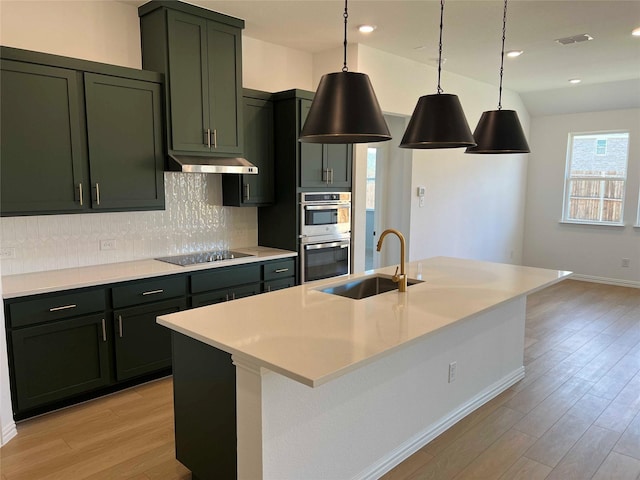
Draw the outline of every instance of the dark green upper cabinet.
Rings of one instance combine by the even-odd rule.
[[[244,21],[179,2],[152,1],[139,8],[141,26],[143,67],[167,74],[167,118],[168,147],[171,151],[207,154],[215,156],[237,156],[243,153],[242,104],[242,73],[241,30],[244,26]]]
[[[244,145],[244,157],[258,167],[258,175],[250,175],[224,174],[223,179],[223,204],[231,206],[263,206],[272,204],[274,200],[274,121],[273,105],[269,93],[250,90],[245,90],[243,101]]]
[[[3,215],[16,215],[57,211],[81,211],[88,208],[89,202],[80,202],[80,189],[88,189],[86,159],[83,147],[84,139],[83,129],[84,119],[82,108],[82,82],[76,71],[42,65],[2,60],[1,65],[0,127],[1,131],[0,172],[0,206]]]
[[[41,53],[2,47],[1,94],[1,150],[0,165],[1,187],[0,210],[2,216],[51,214],[98,211],[156,210],[164,208],[162,78],[160,74]]]
[[[92,205],[94,209],[118,210],[164,208],[164,184],[163,180],[164,160],[162,141],[161,89],[159,84],[95,74],[85,74],[85,90]]]
[[[342,189],[351,187],[352,153],[352,144],[323,144],[301,143],[300,150],[300,187],[305,188]],[[299,131],[301,131],[309,111],[312,101],[307,99],[300,99],[300,120]]]

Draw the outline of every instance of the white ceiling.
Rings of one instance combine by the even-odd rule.
[[[524,54],[516,59],[505,59],[503,87],[520,93],[531,114],[539,115],[618,108],[640,108],[640,37],[633,37],[630,31],[640,26],[640,1],[597,0],[511,0],[508,6],[505,50],[524,50]],[[244,34],[254,38],[308,52],[315,52],[342,47],[344,0],[189,0],[194,4],[244,19],[246,24]],[[348,43],[359,43],[428,64],[437,65],[440,3],[436,0],[407,1],[403,0],[351,0],[349,4]],[[445,4],[443,38],[443,56],[447,59],[442,69],[492,84],[498,85],[504,1],[448,0]],[[562,46],[555,39],[584,33],[590,34],[594,40]],[[357,26],[365,23],[377,25],[377,29],[370,35],[359,34]],[[568,83],[570,78],[582,78],[582,83],[576,86]],[[342,58],[336,58],[336,72],[342,67]]]

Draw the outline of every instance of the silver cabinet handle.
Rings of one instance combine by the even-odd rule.
[[[96,204],[99,205],[100,205],[100,196],[99,183],[96,183],[96,187],[95,185],[96,191]]]
[[[106,334],[106,328],[105,319],[103,318],[101,322],[102,324],[102,332],[103,342],[105,342],[107,341]]]
[[[227,292],[226,297],[226,301],[229,301],[229,295]]]
[[[206,144],[208,148],[211,148],[211,140],[210,133],[211,133],[210,129],[207,129],[205,133],[204,131],[204,144]]]
[[[250,184],[246,183],[248,184],[245,184],[245,200],[247,200],[248,201],[250,197]]]
[[[267,292],[270,292],[271,291],[271,287],[269,284],[267,287]]]
[[[119,314],[118,319],[119,333],[119,337],[122,338],[123,336],[123,329],[122,316],[120,315]]]
[[[158,290],[147,291],[142,293],[143,296],[158,294],[162,293],[165,291],[162,289],[156,289]]]
[[[334,182],[334,173],[333,169],[329,169],[330,175],[330,183],[333,184]]]
[[[232,296],[232,300],[235,300],[235,294],[233,291]]]
[[[289,269],[287,268],[283,268],[281,269],[277,269],[273,272],[276,273],[283,273],[289,271]]]
[[[329,169],[327,168],[328,169],[324,169],[324,178],[325,184],[329,185]]]
[[[214,140],[213,147],[215,149],[217,149],[217,129],[213,129],[213,136]]]
[[[57,307],[53,307],[48,310],[51,312],[53,312],[75,308],[78,306],[75,304],[68,304],[70,305],[66,305]]]
[[[83,206],[83,190],[82,183],[79,183],[79,200],[80,206]]]

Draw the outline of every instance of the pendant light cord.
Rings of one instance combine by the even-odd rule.
[[[344,48],[344,61],[342,69],[343,73],[348,71],[347,62],[347,23],[348,15],[347,4],[348,0],[345,0],[345,7],[343,16],[344,18],[344,44],[343,42]]]
[[[439,94],[443,93],[443,89],[441,87],[441,80],[442,46],[443,19],[444,5],[444,0],[441,0],[440,4],[441,8],[440,17],[440,24],[439,29],[440,27],[439,38],[439,46],[438,69],[438,76],[437,93]]]
[[[504,56],[506,33],[506,28],[507,6],[507,0],[505,0],[504,6],[503,21],[502,39],[501,60],[500,72],[499,93],[499,97],[498,110],[502,109],[501,101],[502,93],[503,76],[504,64]]]

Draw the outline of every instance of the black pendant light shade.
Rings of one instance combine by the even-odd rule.
[[[442,65],[442,40],[444,20],[444,0],[440,0],[440,17],[437,94],[420,96],[399,147],[415,149],[432,149],[466,147],[472,146],[476,144],[472,135],[458,97],[452,94],[444,94],[440,84]]]
[[[530,149],[518,118],[516,110],[494,110],[492,111],[484,111],[474,132],[474,137],[477,145],[466,149],[465,153],[484,154],[506,154],[529,153]]]
[[[391,136],[368,76],[362,73],[344,71],[322,75],[320,82],[306,120],[299,138],[299,142],[332,144],[363,143],[377,142],[390,140]]]
[[[400,148],[426,149],[467,147],[476,145],[457,95],[440,93],[442,94],[425,95],[419,98],[401,142]]]
[[[502,110],[502,98],[504,63],[504,56],[506,33],[507,8],[508,0],[504,0],[502,39],[499,90],[498,110],[484,111],[474,131],[474,135],[477,145],[466,149],[465,153],[480,154],[506,154],[529,153],[530,150],[516,111],[512,110]]]

